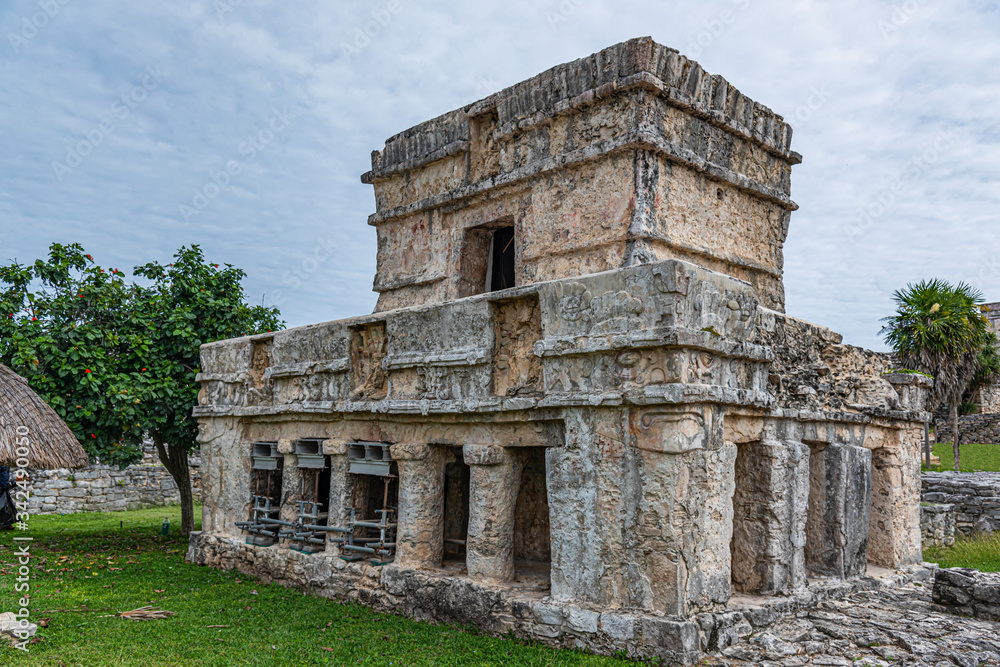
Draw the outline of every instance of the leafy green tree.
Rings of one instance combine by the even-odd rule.
[[[928,408],[933,411],[947,409],[952,429],[955,470],[959,469],[960,461],[958,422],[959,405],[980,369],[982,350],[988,346],[993,335],[983,312],[983,297],[981,292],[964,283],[954,286],[937,278],[910,285],[893,293],[897,313],[882,320],[887,323],[881,332],[903,365],[933,375],[935,382],[929,397]]]
[[[197,446],[197,421],[190,415],[198,397],[199,347],[203,343],[283,328],[276,309],[247,305],[240,284],[246,273],[234,267],[207,263],[199,246],[182,247],[167,267],[154,262],[133,269],[144,284],[129,281],[121,270],[100,268],[79,244],[52,244],[48,261],[39,260],[27,267],[15,262],[0,269],[0,360],[26,378],[33,389],[61,415],[91,455],[103,463],[124,466],[142,459],[141,441],[147,435],[154,441],[159,458],[180,488],[183,533],[195,528],[188,456]]]

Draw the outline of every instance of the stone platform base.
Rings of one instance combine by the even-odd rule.
[[[980,667],[1000,665],[1000,624],[956,615],[953,609],[932,602],[930,581],[920,585],[885,588],[855,593],[835,601],[828,601],[784,618],[772,625],[707,658],[703,664],[738,667],[751,664],[772,667],[802,667],[806,665],[821,665],[827,667],[890,667],[894,665],[913,667]]]
[[[402,613],[415,619],[474,626],[486,632],[530,638],[552,646],[581,649],[604,655],[623,654],[635,659],[659,659],[668,665],[692,665],[711,651],[719,651],[737,643],[755,631],[826,600],[836,600],[861,591],[893,587],[910,581],[914,576],[887,571],[869,572],[869,576],[847,581],[811,581],[809,586],[785,597],[734,597],[728,609],[687,619],[623,610],[596,610],[550,599],[545,585],[530,574],[509,587],[483,585],[467,578],[458,567],[424,572],[390,565],[375,567],[364,561],[348,562],[329,554],[307,555],[281,547],[248,546],[241,538],[192,532],[187,561],[260,577],[265,581],[299,588],[319,596],[359,602],[377,608]]]

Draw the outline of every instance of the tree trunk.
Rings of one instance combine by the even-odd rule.
[[[959,404],[955,400],[950,407],[950,414],[952,430],[954,462],[954,469],[958,472],[960,465],[960,452],[959,429],[958,412]]]
[[[929,435],[929,422],[924,422],[924,444],[925,466],[929,469],[931,465],[931,449]]]
[[[180,496],[182,517],[181,526],[181,533],[186,536],[195,529],[195,522],[193,504],[193,497],[187,448],[182,445],[165,445],[161,435],[158,431],[151,431],[151,436],[156,447],[159,459],[167,469],[177,485]]]

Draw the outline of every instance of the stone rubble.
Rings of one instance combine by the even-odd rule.
[[[954,615],[949,608],[933,602],[929,586],[915,585],[858,592],[836,601],[826,601],[809,610],[803,610],[743,639],[738,643],[706,657],[702,665],[732,665],[755,664],[767,667],[800,667],[806,665],[842,666],[863,665],[886,667],[890,665],[975,667],[1000,664],[1000,623]]]
[[[8,638],[14,641],[22,641],[36,635],[38,626],[29,622],[25,625],[17,617],[13,611],[0,614],[0,637]]]
[[[935,571],[933,591],[933,599],[936,603],[955,607],[954,612],[992,621],[1000,621],[1000,573],[991,573],[965,568],[952,568]]]

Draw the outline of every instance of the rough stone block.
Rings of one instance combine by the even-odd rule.
[[[630,640],[634,637],[635,629],[635,622],[632,617],[620,614],[609,612],[603,612],[600,616],[600,629],[613,639],[620,641],[626,641]]]
[[[803,550],[808,502],[808,475],[810,455],[808,447],[794,440],[761,442],[740,445],[737,452],[733,509],[732,571],[734,588],[740,591],[767,594],[798,588],[805,583],[805,562]]]
[[[601,615],[597,612],[584,609],[574,605],[570,605],[567,609],[568,613],[567,618],[567,625],[572,629],[578,632],[595,633],[598,631],[599,623]]]
[[[807,570],[813,575],[839,577],[859,576],[865,573],[868,559],[867,551],[870,521],[872,477],[872,452],[864,448],[833,443],[828,445],[812,447],[810,458],[810,472],[809,509],[806,531],[805,555]]]
[[[695,662],[701,657],[699,627],[696,622],[688,621],[656,620],[649,618],[644,618],[640,623],[643,645],[650,653],[671,663],[687,665]]]
[[[557,626],[561,625],[565,616],[565,611],[562,606],[543,604],[545,603],[535,603],[532,607],[533,614],[538,623]]]

